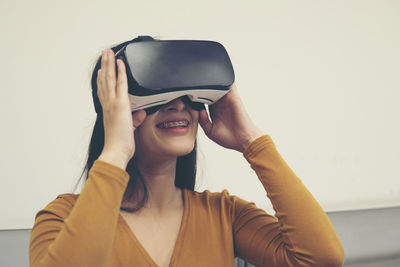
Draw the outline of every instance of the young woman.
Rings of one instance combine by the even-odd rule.
[[[128,94],[125,66],[121,60],[114,60],[117,47],[103,51],[98,70],[94,72],[94,81],[103,110],[98,115],[95,130],[104,128],[104,136],[92,137],[88,163],[88,178],[80,194],[62,194],[37,213],[30,240],[30,263],[32,267],[93,266],[233,266],[235,255],[257,266],[341,266],[344,258],[343,248],[329,219],[318,203],[281,157],[270,136],[262,133],[254,124],[246,112],[238,94],[236,86],[232,85],[231,90],[207,111],[181,98],[176,99],[156,109],[131,113]],[[227,190],[219,193],[194,191],[196,142],[198,123],[209,138],[219,145],[242,153],[258,177],[276,211],[276,217],[270,215],[250,202],[229,194]],[[117,62],[118,78],[115,68]]]

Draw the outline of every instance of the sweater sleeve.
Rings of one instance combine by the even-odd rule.
[[[107,266],[110,258],[123,194],[129,179],[129,175],[125,170],[104,161],[96,160],[91,168],[85,185],[74,205],[67,198],[61,195],[42,210],[37,213],[31,234],[29,248],[30,267],[34,267],[95,266]]]
[[[264,135],[251,143],[246,149],[243,154],[257,175],[266,191],[276,213],[275,217],[256,207],[254,203],[250,203],[240,199],[236,199],[234,208],[233,229],[235,248],[235,255],[257,266],[342,266],[344,259],[343,248],[334,228],[325,212],[307,189],[282,158],[269,135]]]

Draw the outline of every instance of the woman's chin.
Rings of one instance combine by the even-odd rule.
[[[183,144],[181,141],[180,143],[174,144],[175,143],[171,143],[166,147],[165,145],[162,150],[165,154],[170,156],[177,157],[186,155],[192,152],[194,147],[194,143],[187,144]]]
[[[180,156],[184,156],[192,152],[193,150],[193,146],[191,147],[189,147],[185,149],[186,148],[180,147],[171,151],[169,151],[171,155],[178,157]]]

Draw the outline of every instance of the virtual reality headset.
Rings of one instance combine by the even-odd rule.
[[[220,43],[214,41],[196,40],[155,40],[149,36],[140,36],[124,44],[120,50],[115,53],[116,58],[122,59],[125,63],[128,83],[128,93],[132,111],[143,109],[151,113],[175,99],[180,97],[193,108],[199,108],[205,104],[213,104],[227,93],[234,82],[234,71],[228,53]],[[97,85],[92,82],[92,94],[96,112],[101,112],[101,105],[97,96]]]

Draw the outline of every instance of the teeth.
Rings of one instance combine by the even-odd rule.
[[[188,125],[188,121],[187,120],[183,120],[181,121],[165,122],[158,125],[160,129],[161,128],[165,128],[182,127],[186,127]]]

